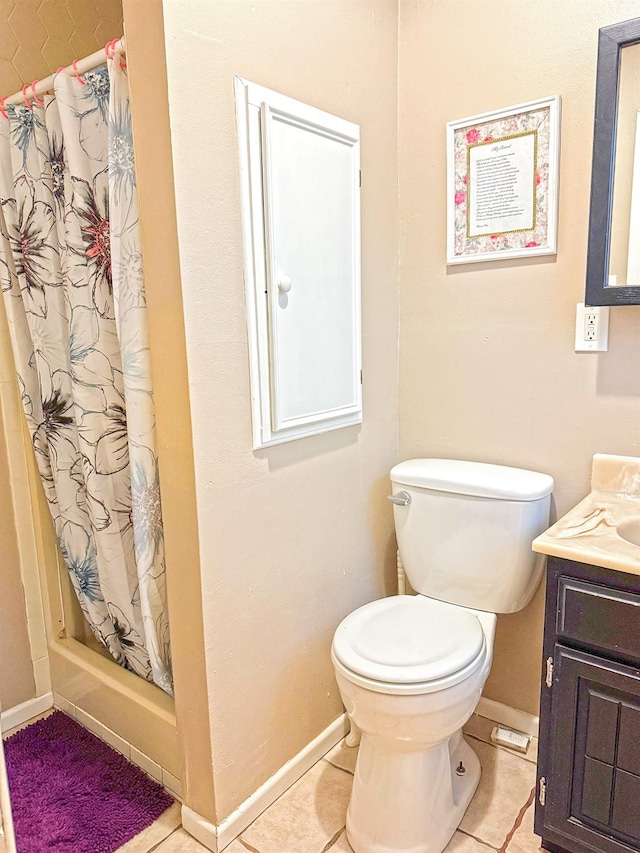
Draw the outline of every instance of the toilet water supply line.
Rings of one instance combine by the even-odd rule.
[[[404,595],[406,592],[406,575],[400,553],[398,549],[397,554],[397,590],[399,595]]]
[[[397,552],[397,589],[399,595],[404,595],[406,591],[406,575],[399,550]],[[411,495],[405,491],[401,491],[388,495],[387,498],[392,504],[399,506],[408,506],[411,502]]]

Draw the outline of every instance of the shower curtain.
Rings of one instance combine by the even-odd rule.
[[[57,73],[52,96],[45,96],[43,105],[8,107],[8,120],[0,116],[0,277],[22,399],[35,454],[61,550],[79,602],[94,635],[121,665],[172,693],[172,682],[165,580],[164,545],[142,263],[140,252],[135,170],[127,76],[119,53],[112,60],[81,78]]]

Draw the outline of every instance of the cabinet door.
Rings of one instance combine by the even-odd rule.
[[[553,690],[550,739],[550,770],[546,785],[546,805],[544,811],[544,828],[566,840],[559,843],[576,852],[596,849],[607,853],[640,849],[640,674],[638,670],[557,645],[554,654],[556,673]]]
[[[298,105],[295,116],[264,103],[261,109],[265,216],[267,228],[267,287],[269,299],[269,322],[272,418],[272,434],[346,417],[360,419],[358,227],[357,220],[358,172],[357,137],[348,138],[333,129],[329,120],[321,127],[305,118],[306,111]],[[289,290],[281,292],[283,277]]]
[[[255,449],[361,423],[362,419],[360,236],[360,133],[357,125],[245,80],[235,78],[241,183],[254,442]]]

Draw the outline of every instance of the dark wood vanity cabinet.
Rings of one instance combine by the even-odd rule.
[[[553,851],[564,850],[574,853],[640,851],[640,577],[552,556],[548,562],[541,701],[535,832],[543,838],[543,847]]]

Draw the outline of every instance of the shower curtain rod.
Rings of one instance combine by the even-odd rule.
[[[107,58],[106,47],[113,43],[113,55],[119,51],[125,53],[125,41],[123,37],[90,55],[66,67],[48,77],[36,82],[35,91],[30,83],[25,89],[26,95],[21,91],[4,99],[3,106],[23,104],[25,99],[31,100],[35,95],[40,96],[53,88],[54,80],[57,73],[65,73],[72,76],[80,75],[92,70],[105,63]]]

